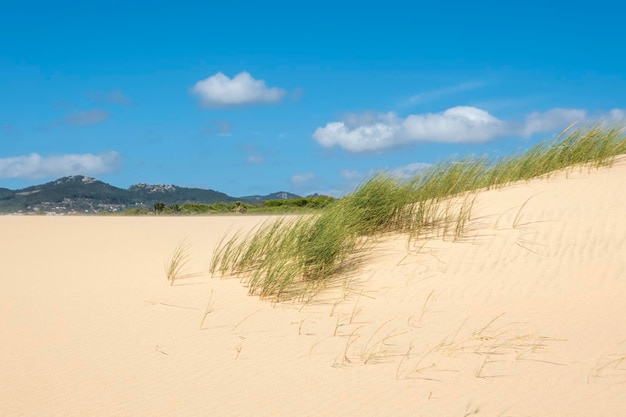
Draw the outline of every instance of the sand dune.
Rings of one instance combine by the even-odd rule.
[[[432,237],[410,242],[402,235],[384,238],[345,288],[329,290],[307,304],[266,302],[250,296],[237,279],[211,279],[207,271],[213,249],[227,230],[252,228],[268,217],[0,217],[0,253],[2,257],[0,303],[0,415],[5,416],[437,416],[626,416],[626,268],[626,159],[622,158],[610,169],[574,171],[478,194],[466,234],[456,241]],[[168,285],[163,264],[183,239],[190,245],[191,257],[187,272],[199,274]]]

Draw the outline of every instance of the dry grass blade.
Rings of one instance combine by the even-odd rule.
[[[214,306],[213,295],[213,290],[211,290],[210,296],[199,326],[200,330],[203,330],[204,324],[207,317],[213,310]]]
[[[171,286],[178,279],[194,276],[194,274],[185,273],[185,269],[190,259],[190,245],[182,241],[177,246],[165,264],[165,269],[166,277]]]

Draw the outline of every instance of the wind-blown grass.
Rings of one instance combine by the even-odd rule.
[[[554,140],[537,145],[524,153],[494,161],[487,158],[468,157],[459,161],[447,161],[433,165],[407,182],[386,174],[378,174],[363,184],[353,193],[329,206],[318,214],[277,220],[265,224],[245,236],[239,233],[229,238],[224,237],[214,253],[210,269],[213,274],[240,276],[251,292],[265,298],[278,299],[309,296],[332,281],[355,264],[376,236],[387,233],[407,233],[415,237],[425,233],[437,233],[446,238],[458,239],[463,233],[465,224],[470,218],[474,191],[504,186],[513,182],[530,179],[582,164],[591,168],[610,164],[616,155],[626,154],[626,139],[622,126],[597,125],[588,128],[566,131]]]
[[[173,285],[175,280],[183,278],[187,278],[196,275],[194,274],[185,273],[185,269],[190,259],[190,246],[183,241],[177,245],[177,246],[168,259],[164,266],[166,277],[171,286]]]

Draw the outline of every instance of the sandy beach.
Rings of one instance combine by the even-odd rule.
[[[433,238],[409,242],[404,235],[383,238],[345,287],[325,291],[309,303],[272,303],[250,295],[238,279],[213,279],[208,271],[213,250],[226,232],[252,228],[270,218],[259,216],[169,217],[80,217],[0,216],[0,253],[2,257],[0,303],[0,416],[30,416],[420,416],[581,417],[626,415],[626,158],[620,157],[613,167],[564,173],[479,193],[465,235],[456,241]],[[182,240],[190,246],[189,278],[168,284],[163,264]]]

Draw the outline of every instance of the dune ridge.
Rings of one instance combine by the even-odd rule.
[[[626,192],[626,157],[620,156],[610,168],[580,169],[478,193],[464,234],[457,239],[432,236],[412,240],[401,234],[381,237],[363,265],[353,272],[344,286],[327,289],[307,303],[289,302],[274,303],[251,297],[237,280],[212,279],[207,271],[212,253],[224,233],[240,228],[248,230],[271,218],[262,216],[204,217],[34,217],[0,216],[3,290],[0,294],[0,375],[0,416],[294,416],[385,415],[414,416],[614,416],[626,413],[626,328],[622,321],[626,314]],[[165,277],[164,263],[183,239],[190,246],[188,277],[170,284]]]

